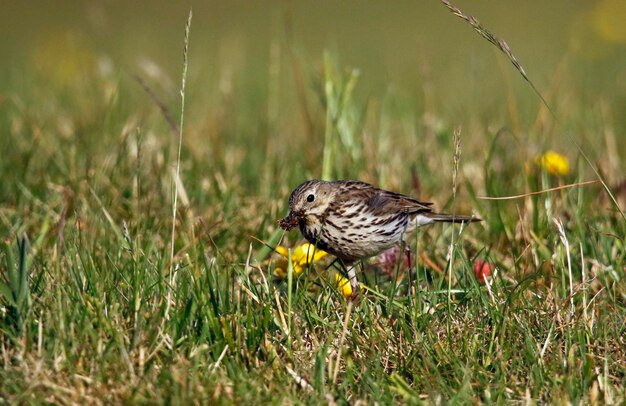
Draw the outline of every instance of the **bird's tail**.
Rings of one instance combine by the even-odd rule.
[[[435,222],[446,222],[459,223],[463,223],[478,222],[483,220],[475,216],[458,215],[454,214],[436,213],[427,213],[426,216],[431,219]]]
[[[447,214],[443,213],[425,212],[419,212],[412,217],[407,230],[408,232],[416,227],[424,226],[438,222],[466,223],[482,221],[480,218],[473,216],[459,215]]]

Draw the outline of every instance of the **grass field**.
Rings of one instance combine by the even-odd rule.
[[[392,10],[377,3],[273,3],[218,2],[194,5],[187,53],[184,59],[187,6],[168,5],[152,10],[123,4],[14,6],[0,18],[1,52],[11,56],[0,68],[0,356],[0,404],[222,404],[255,402],[291,404],[494,403],[623,404],[626,400],[626,135],[626,33],[618,16],[626,12],[618,0],[593,2],[502,2],[489,6],[459,0],[458,5],[506,40],[547,103],[547,108],[506,57],[438,2],[398,2]],[[364,261],[359,277],[365,287],[355,302],[345,298],[329,256],[304,266],[292,266],[269,247],[296,249],[304,242],[297,231],[284,234],[275,222],[286,214],[289,192],[303,180],[320,177],[355,178],[432,202],[441,211],[478,215],[484,221],[466,226],[436,225],[407,237],[414,257],[410,271],[402,260],[388,264],[389,255]],[[486,282],[475,274],[489,267]],[[484,196],[516,198],[488,201]]]

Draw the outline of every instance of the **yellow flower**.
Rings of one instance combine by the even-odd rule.
[[[335,279],[337,286],[338,290],[341,292],[343,296],[347,298],[352,296],[353,292],[353,290],[349,280],[343,276],[339,273],[335,273]]]
[[[536,158],[536,163],[545,169],[549,173],[553,175],[557,175],[564,176],[569,173],[569,164],[568,159],[564,156],[552,150],[548,150],[548,151]]]
[[[305,243],[293,249],[291,255],[294,276],[297,276],[302,273],[306,266],[319,260],[328,254],[327,253],[315,247],[313,244]],[[277,262],[274,272],[277,277],[284,278],[288,276],[288,248],[281,246],[277,246],[275,251],[282,256]]]
[[[35,67],[47,78],[51,79],[56,84],[63,85],[67,85],[78,82],[89,74],[93,74],[97,67],[97,55],[84,45],[80,33],[69,31],[58,31],[49,34],[34,47],[32,56]]]
[[[626,3],[622,0],[604,0],[595,2],[593,10],[590,14],[594,27],[601,38],[609,42],[626,44],[626,28],[623,23],[626,16]]]

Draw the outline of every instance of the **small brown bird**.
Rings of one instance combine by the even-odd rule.
[[[279,220],[280,227],[287,231],[298,226],[303,236],[311,243],[340,259],[348,269],[348,273],[354,293],[359,289],[353,264],[358,260],[372,256],[393,246],[403,240],[405,234],[418,227],[438,222],[449,222],[462,223],[480,221],[478,217],[436,213],[431,208],[432,203],[422,202],[401,194],[380,189],[364,182],[353,180],[325,181],[319,180],[308,180],[297,187],[291,194],[289,201],[290,212],[287,217]]]

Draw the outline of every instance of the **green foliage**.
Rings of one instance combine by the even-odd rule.
[[[0,322],[0,330],[14,340],[20,337],[23,331],[24,323],[31,305],[31,300],[29,286],[29,262],[27,257],[29,244],[25,234],[21,239],[17,241],[17,247],[18,257],[16,261],[13,253],[14,249],[8,242],[3,242],[5,270],[0,278],[0,297],[6,306],[6,315]]]

